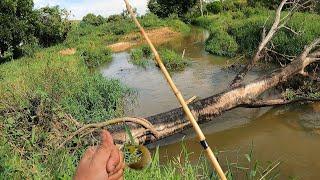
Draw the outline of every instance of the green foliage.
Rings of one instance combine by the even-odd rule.
[[[21,43],[28,44],[28,40],[33,36],[34,28],[31,23],[34,19],[33,8],[33,0],[2,0],[0,3],[0,30],[1,28],[0,35],[0,63],[5,60],[12,59],[10,58],[15,58],[21,55],[20,46]]]
[[[161,49],[159,53],[161,57],[164,64],[169,71],[180,71],[182,70],[190,64],[189,60],[182,58],[182,56],[174,51],[169,49]]]
[[[214,14],[218,14],[218,13],[222,12],[223,8],[223,6],[221,2],[219,1],[215,1],[208,3],[206,6],[206,7],[208,11],[209,12]]]
[[[52,45],[64,41],[71,27],[71,25],[68,19],[68,13],[65,9],[61,9],[57,6],[54,7],[45,7],[38,10],[36,10],[36,16],[37,18],[35,23],[36,25],[36,29],[35,36],[38,38],[39,42],[42,46],[47,47]]]
[[[160,17],[164,18],[168,17],[172,14],[176,14],[180,17],[183,17],[192,7],[196,5],[197,1],[197,0],[154,0],[150,0],[148,3],[148,7],[150,11]]]
[[[251,56],[254,52],[261,39],[264,24],[268,32],[273,22],[273,18],[269,18],[274,16],[274,11],[270,11],[260,8],[252,8],[248,7],[236,12],[227,12],[210,16],[197,18],[193,23],[209,30],[211,35],[206,44],[206,49],[213,54],[218,54],[232,56],[236,53],[243,53]],[[296,56],[303,50],[304,46],[312,42],[315,38],[320,36],[320,16],[315,14],[297,12],[293,15],[292,19],[288,22],[287,26],[298,32],[298,35],[284,28],[281,29],[275,36],[272,41],[278,52],[292,56]],[[269,43],[268,46],[272,46]]]
[[[124,20],[126,18],[124,16],[117,14],[113,15],[111,15],[107,18],[107,22],[109,23],[112,22],[116,22]]]
[[[1,30],[0,35],[0,62],[19,57],[23,55],[31,55],[35,51],[39,44],[46,47],[62,41],[65,39],[70,28],[70,24],[67,20],[67,11],[63,10],[58,7],[47,7],[36,10],[33,9],[33,0],[6,0],[0,2],[0,26]]]
[[[150,47],[145,45],[139,48],[133,49],[131,51],[131,58],[130,62],[131,62],[135,65],[141,66],[142,67],[146,67],[148,64],[148,59],[150,59],[152,54],[151,49],[149,48]]]
[[[87,24],[89,24],[95,26],[99,26],[105,23],[106,22],[105,18],[100,15],[97,16],[91,13],[90,13],[85,16],[83,18],[81,22]]]
[[[81,55],[81,56],[87,67],[91,68],[96,67],[104,63],[111,61],[112,57],[111,56],[111,50],[105,47],[97,46],[99,47],[93,46],[89,46],[84,49]]]
[[[210,53],[222,56],[227,56],[231,57],[235,56],[238,49],[238,45],[234,38],[224,31],[218,30],[212,33],[211,33],[209,38],[206,42],[206,46],[205,49]]]
[[[0,156],[0,177],[5,177],[9,179],[71,179],[75,171],[76,166],[85,148],[97,142],[89,138],[84,137],[80,139],[75,138],[63,148],[58,151],[57,146],[64,139],[78,128],[74,120],[84,123],[93,122],[98,122],[117,117],[123,114],[123,105],[133,92],[116,80],[106,79],[93,68],[104,62],[110,61],[111,53],[107,46],[123,37],[123,35],[136,31],[136,27],[130,19],[124,19],[107,22],[99,26],[94,26],[84,23],[72,22],[71,31],[67,34],[65,42],[46,48],[41,48],[37,45],[39,40],[33,32],[27,39],[32,43],[22,45],[19,50],[28,55],[16,61],[7,62],[0,65]],[[166,19],[162,20],[155,16],[139,18],[142,23],[149,24],[149,28],[165,26],[174,27],[176,22],[181,24],[175,28],[180,31],[181,26],[188,27],[179,20]],[[35,28],[45,24],[43,20],[45,12],[49,13],[48,18],[55,26],[61,22],[56,11],[42,9],[37,11],[37,16],[41,15],[37,21],[32,21]],[[55,37],[56,29],[47,27],[37,34],[42,36],[46,35]],[[58,52],[67,48],[75,48],[77,53],[69,55],[62,55]],[[2,54],[9,58],[13,58],[15,50],[11,47]],[[143,46],[142,51],[145,56],[150,56],[151,51]],[[1,10],[1,14],[7,10]]]

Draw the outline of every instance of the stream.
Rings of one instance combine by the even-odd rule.
[[[320,104],[301,105],[297,104],[283,107],[253,109],[237,108],[226,113],[210,122],[201,125],[209,143],[213,149],[221,151],[220,159],[242,163],[246,162],[244,155],[252,149],[254,153],[254,158],[262,162],[275,161],[281,161],[280,170],[280,179],[287,179],[292,176],[301,179],[320,179]],[[236,73],[223,68],[233,60],[231,59],[211,55],[204,51],[204,43],[209,34],[200,28],[192,28],[192,32],[187,35],[175,38],[160,46],[172,49],[182,53],[185,49],[185,56],[192,60],[192,64],[183,71],[171,73],[174,81],[186,99],[196,96],[201,99],[220,92],[227,88]],[[107,78],[115,78],[137,91],[137,96],[135,104],[126,106],[126,116],[132,116],[145,117],[170,110],[179,106],[178,102],[166,82],[159,69],[150,60],[150,65],[146,68],[139,67],[129,63],[130,57],[129,51],[113,54],[113,61],[100,67],[100,71]],[[151,148],[160,145],[160,156],[161,162],[178,157],[182,150],[181,139],[189,151],[194,152],[190,157],[192,161],[196,161],[202,152],[193,131],[189,129],[151,145]],[[252,80],[265,73],[260,71],[254,71],[247,74],[246,81]]]

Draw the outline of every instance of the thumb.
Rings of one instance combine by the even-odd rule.
[[[121,156],[119,150],[118,151],[117,147],[114,147],[111,152],[110,158],[109,159],[107,163],[107,172],[112,173],[118,165],[120,162]]]
[[[101,168],[99,167],[106,169],[107,163],[110,157],[111,152],[114,147],[113,140],[111,135],[108,131],[104,130],[101,133],[101,143],[96,152],[93,158],[92,157],[92,162],[93,162],[95,166]]]
[[[102,130],[101,133],[101,144],[107,146],[114,146],[114,142],[112,137],[110,133],[106,130]]]

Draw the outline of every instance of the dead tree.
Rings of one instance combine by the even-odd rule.
[[[283,105],[303,101],[319,101],[320,99],[304,98],[299,98],[291,100],[281,99],[283,98],[260,100],[259,98],[264,92],[270,89],[300,73],[308,66],[320,60],[320,48],[316,48],[320,43],[320,38],[318,38],[305,48],[302,53],[298,56],[289,64],[285,67],[257,79],[247,84],[227,90],[221,93],[189,104],[189,106],[192,112],[200,124],[214,119],[214,117],[218,116],[224,112],[238,107],[257,108],[261,107]],[[190,126],[190,124],[181,108],[177,108],[170,111],[145,118],[149,121],[158,132],[158,137],[161,139],[182,131]],[[132,125],[132,131],[134,136],[138,138],[140,143],[146,143],[158,140],[152,133],[147,131],[144,127],[136,125]],[[119,142],[124,142],[126,134],[120,124],[109,130],[113,132],[114,138]]]
[[[301,3],[300,0],[292,0],[294,1],[286,0],[282,0],[281,4],[279,6],[276,11],[275,16],[274,22],[268,33],[265,35],[266,30],[265,28],[267,27],[263,27],[262,39],[258,46],[258,47],[254,55],[245,67],[239,72],[231,83],[230,87],[236,87],[240,85],[246,75],[254,66],[257,62],[265,56],[266,52],[266,51],[270,51],[278,55],[283,56],[286,58],[294,58],[289,56],[278,53],[274,50],[267,48],[268,43],[269,43],[277,32],[282,28],[289,30],[294,33],[296,34],[298,33],[291,28],[286,26],[287,23],[290,19],[295,11],[299,9],[304,6],[307,2],[305,2]],[[287,15],[281,18],[281,12],[285,5],[291,5],[291,9],[289,11]]]

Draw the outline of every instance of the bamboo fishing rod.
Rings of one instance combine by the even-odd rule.
[[[212,150],[209,146],[203,133],[194,117],[184,99],[181,93],[176,86],[173,81],[171,77],[163,63],[158,53],[153,44],[146,33],[144,29],[140,24],[135,15],[128,1],[129,0],[124,0],[126,7],[132,18],[134,22],[137,26],[150,47],[155,57],[155,59],[166,79],[171,88],[178,100],[187,116],[195,131],[200,141],[201,146],[204,148],[210,160],[211,164],[215,169],[222,180],[226,180],[226,177],[223,171]]]

